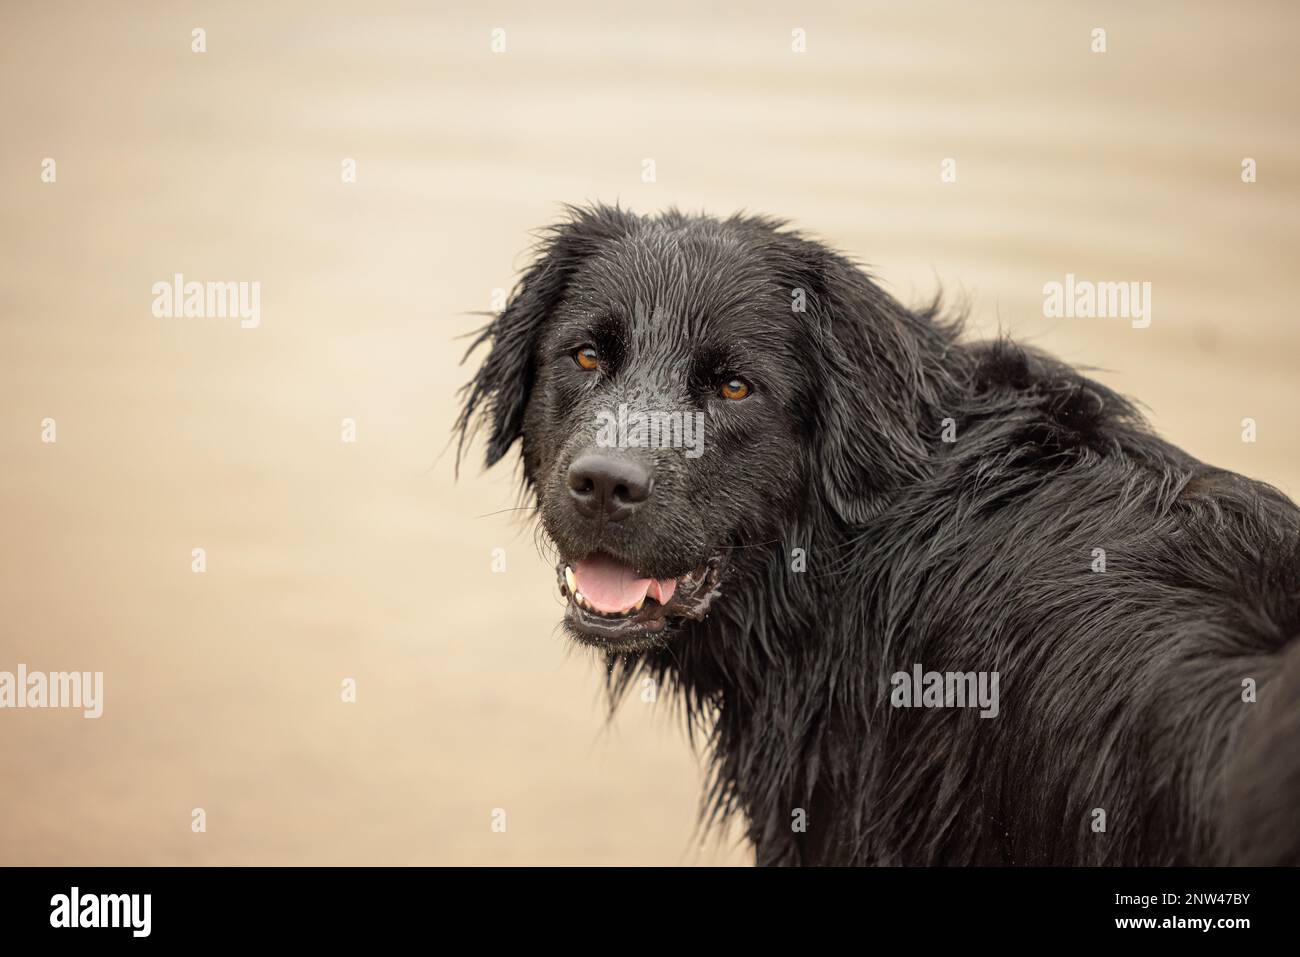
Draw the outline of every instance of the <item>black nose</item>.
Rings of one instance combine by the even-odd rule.
[[[574,504],[581,513],[594,519],[603,515],[612,521],[623,521],[652,493],[653,477],[648,467],[634,457],[597,452],[583,452],[574,459],[567,473],[567,481]]]

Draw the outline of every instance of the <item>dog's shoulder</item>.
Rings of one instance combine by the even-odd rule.
[[[1130,400],[1046,353],[1003,339],[968,346],[970,360],[962,418],[966,430],[987,437],[991,446],[1008,442],[1020,448],[1033,449],[1045,456],[1084,454],[1103,456],[1126,452],[1167,459],[1181,457],[1177,450],[1155,438]]]
[[[1106,492],[1120,482],[1119,493],[1148,489],[1159,514],[1178,508],[1215,512],[1263,512],[1279,526],[1294,527],[1300,512],[1292,501],[1271,486],[1207,464],[1156,434],[1131,401],[1070,365],[1046,353],[1002,339],[967,346],[970,359],[964,402],[956,421],[958,435],[946,455],[958,471],[976,472],[985,480],[998,473],[1008,478],[1073,474],[1100,493],[1103,502],[1114,501]]]

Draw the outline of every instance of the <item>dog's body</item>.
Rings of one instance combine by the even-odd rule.
[[[652,219],[597,207],[556,228],[503,314],[483,333],[493,350],[468,390],[461,435],[487,403],[490,464],[522,436],[525,476],[561,558],[570,632],[607,650],[615,687],[641,669],[678,689],[712,738],[715,813],[743,812],[761,864],[1117,864],[1300,863],[1300,510],[1273,488],[1204,465],[1152,435],[1126,401],[1050,358],[1005,342],[968,345],[934,311],[907,311],[843,258],[762,218],[715,220],[670,213]],[[708,440],[698,460],[666,448],[600,451],[592,443],[600,408],[658,405],[708,416]],[[925,671],[996,673],[1000,698],[995,718],[960,706],[898,707],[894,674]]]

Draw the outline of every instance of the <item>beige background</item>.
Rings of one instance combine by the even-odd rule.
[[[668,703],[630,703],[605,727],[599,668],[555,633],[560,610],[550,571],[509,509],[517,500],[510,468],[480,474],[477,457],[456,484],[446,449],[464,335],[525,263],[530,234],[566,201],[618,200],[642,212],[667,206],[780,214],[871,264],[895,294],[915,302],[942,284],[970,301],[976,331],[1003,329],[1101,371],[1100,378],[1143,400],[1161,431],[1199,456],[1300,492],[1295,406],[1298,176],[1293,43],[1300,19],[1288,4],[735,4],[570,4],[212,3],[102,4],[6,3],[0,57],[0,264],[0,669],[104,670],[106,714],[0,710],[0,863],[738,863],[751,857],[734,839],[694,833],[701,770]],[[234,320],[152,318],[150,285],[178,271],[192,279],[261,281],[262,328],[242,331]],[[1065,276],[1153,282],[1154,324],[1042,318],[1042,284]],[[1089,52],[1092,27],[1108,29],[1108,53]],[[958,183],[939,182],[942,158],[957,158]],[[339,702],[344,677],[359,681],[358,704]],[[207,548],[207,574],[190,572],[191,548]],[[1239,441],[1244,416],[1259,421],[1258,443]],[[57,445],[40,443],[40,421],[57,419]],[[357,419],[358,443],[340,442],[341,418]],[[1245,156],[1259,161],[1259,183],[1240,182]],[[208,53],[190,52],[192,27],[206,28]],[[57,184],[40,182],[42,158],[57,159]],[[489,52],[492,28],[506,29],[507,53]],[[190,832],[193,807],[207,810],[207,834]],[[507,809],[508,833],[489,830],[494,807]],[[807,29],[807,54],[789,50],[794,27]],[[358,182],[341,183],[343,158],[357,159]],[[508,572],[490,573],[495,547],[507,549]],[[642,159],[656,160],[657,183],[641,182]]]

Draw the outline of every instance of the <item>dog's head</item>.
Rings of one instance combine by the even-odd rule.
[[[458,426],[463,439],[480,411],[488,425],[487,463],[494,464],[521,438],[524,476],[536,498],[545,531],[557,546],[559,585],[568,602],[565,624],[576,637],[618,653],[661,644],[688,623],[702,619],[746,564],[772,561],[793,520],[853,525],[870,519],[891,491],[918,473],[924,453],[924,417],[917,405],[917,337],[934,328],[894,302],[845,259],[762,218],[711,219],[672,212],[645,218],[614,208],[572,209],[569,220],[551,229],[503,312],[479,336],[492,350],[467,388]]]

